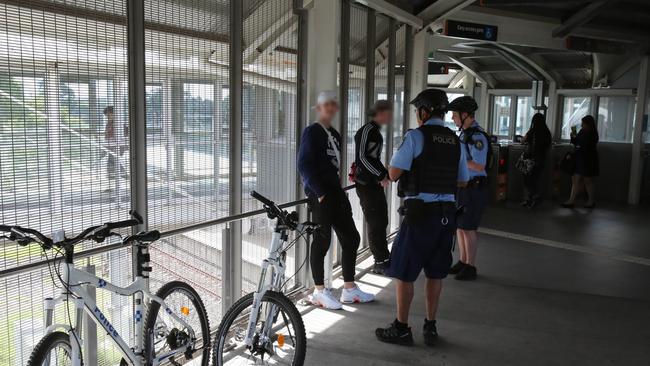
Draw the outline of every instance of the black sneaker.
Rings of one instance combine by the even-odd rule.
[[[466,265],[466,264],[462,262],[460,260],[450,268],[448,273],[454,275],[459,273]]]
[[[464,267],[455,277],[456,280],[475,280],[477,277],[477,271],[476,267],[468,264],[464,266]]]
[[[377,328],[375,333],[378,340],[385,343],[395,344],[400,345],[409,346],[413,345],[413,337],[411,329],[407,324],[400,323],[397,319],[389,327],[385,328]]]
[[[437,329],[435,320],[430,321],[425,318],[423,329],[423,335],[425,344],[429,346],[433,346],[435,343],[438,337]]]
[[[371,271],[372,273],[380,275],[385,275],[386,270],[389,266],[389,260],[382,260],[384,261],[379,261],[374,263],[373,269]]]

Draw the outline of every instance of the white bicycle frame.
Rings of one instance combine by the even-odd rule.
[[[115,342],[128,363],[134,366],[143,366],[147,364],[149,355],[143,355],[144,331],[143,301],[154,301],[160,304],[163,311],[190,331],[190,340],[195,338],[194,330],[168,307],[162,299],[150,293],[145,280],[142,276],[137,276],[133,282],[125,287],[116,286],[92,274],[75,268],[73,264],[63,262],[61,275],[63,283],[67,285],[56,298],[45,298],[46,320],[45,318],[46,335],[58,329],[64,329],[70,336],[72,366],[82,366],[82,356],[81,349],[82,345],[81,330],[82,320],[84,311],[92,316],[95,322],[101,325]],[[85,285],[106,290],[124,296],[134,296],[135,313],[133,318],[135,331],[135,345],[131,349],[118,332],[81,285]],[[74,301],[76,316],[74,328],[67,324],[53,324],[53,314],[55,306],[68,300]],[[162,355],[157,355],[155,359],[150,361],[153,366],[158,365],[171,357],[185,352],[190,347],[194,345],[192,341],[185,347],[181,347]]]
[[[286,229],[278,226],[273,233],[268,257],[262,262],[260,279],[257,290],[254,294],[252,308],[249,317],[246,335],[244,342],[248,347],[253,346],[254,338],[259,312],[263,298],[267,291],[280,291],[284,280],[285,270],[285,258],[281,250],[286,240]],[[275,316],[277,311],[277,306],[272,304],[265,315],[266,320],[259,341],[263,343],[269,342],[269,336],[273,322],[272,320]],[[270,282],[267,278],[267,273],[271,268],[271,275]]]

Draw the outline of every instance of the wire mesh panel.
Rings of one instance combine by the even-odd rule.
[[[261,203],[251,198],[248,192],[256,190],[278,203],[295,200],[296,184],[296,104],[297,46],[298,16],[293,13],[293,0],[269,0],[259,3],[254,2],[245,7],[242,39],[244,46],[243,58],[244,80],[242,100],[243,118],[242,192],[243,212],[262,208]],[[273,228],[273,222],[262,216],[242,220],[242,255],[243,293],[250,292],[251,286],[257,283],[259,266],[267,254]]]
[[[147,165],[149,216],[150,227],[161,229],[183,226],[227,215],[228,209],[229,130],[228,111],[229,90],[228,83],[229,1],[224,0],[216,1],[190,0],[180,2],[147,0],[145,6],[146,34],[145,32],[147,95]]]
[[[89,0],[65,1],[24,0],[0,3],[0,133],[0,223],[30,227],[48,234],[57,229],[63,229],[70,235],[88,226],[127,218],[130,205],[128,133],[126,45],[126,0],[93,1]],[[53,294],[48,272],[41,270],[0,279],[0,361],[1,365],[24,365],[32,346],[43,333],[42,297]],[[0,270],[44,259],[38,246],[23,247],[3,242],[0,246]],[[95,257],[90,261],[107,275],[106,268],[111,260],[107,254]],[[131,270],[128,261],[122,260],[111,269],[128,274]],[[121,307],[110,296],[102,299],[107,307]],[[99,350],[103,361],[111,357],[103,343]],[[117,312],[114,322],[120,325],[122,313]],[[98,245],[86,243],[79,246],[78,250]]]
[[[388,53],[389,19],[386,15],[378,14],[376,16],[376,33],[374,36],[375,51],[374,86],[374,94],[373,101],[384,100],[388,98]]]

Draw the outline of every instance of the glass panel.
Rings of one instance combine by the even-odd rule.
[[[509,137],[510,133],[511,110],[511,106],[512,96],[494,96],[493,99],[492,115],[493,123],[493,134],[499,136],[505,137]]]
[[[561,138],[566,140],[570,139],[571,127],[575,126],[579,127],[581,123],[581,119],[586,115],[591,113],[591,97],[565,97],[563,102],[562,121]]]
[[[612,97],[599,97],[598,111],[598,128],[600,141],[617,142],[632,142],[632,138],[635,118],[634,114],[635,98],[626,96],[616,96]]]
[[[517,117],[515,131],[515,135],[523,136],[529,130],[532,118],[535,113],[532,103],[532,97],[528,97],[518,96],[517,99]]]

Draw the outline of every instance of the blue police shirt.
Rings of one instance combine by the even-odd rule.
[[[422,153],[424,142],[424,135],[416,129],[408,132],[405,136],[402,144],[398,150],[391,159],[390,166],[396,168],[407,171],[410,171],[413,160]],[[420,199],[426,202],[455,202],[455,194],[443,194],[421,193],[416,196],[410,196],[405,199]],[[461,155],[459,160],[458,179],[459,182],[468,182],[469,176],[467,165],[467,159],[465,150],[461,144]],[[425,122],[425,125],[433,125],[444,126],[444,121],[437,118],[433,118]]]
[[[489,145],[485,136],[480,133],[476,133],[472,134],[472,139],[474,143],[468,146],[464,142],[464,131],[460,133],[460,138],[462,145],[462,149],[466,154],[466,159],[473,161],[478,164],[485,166],[487,162],[488,149]],[[481,172],[470,169],[468,169],[469,173],[469,178],[471,179],[475,177],[483,177],[487,176],[485,169]],[[474,121],[471,127],[482,129],[478,123],[479,122]],[[469,150],[469,154],[467,154],[467,150]]]

